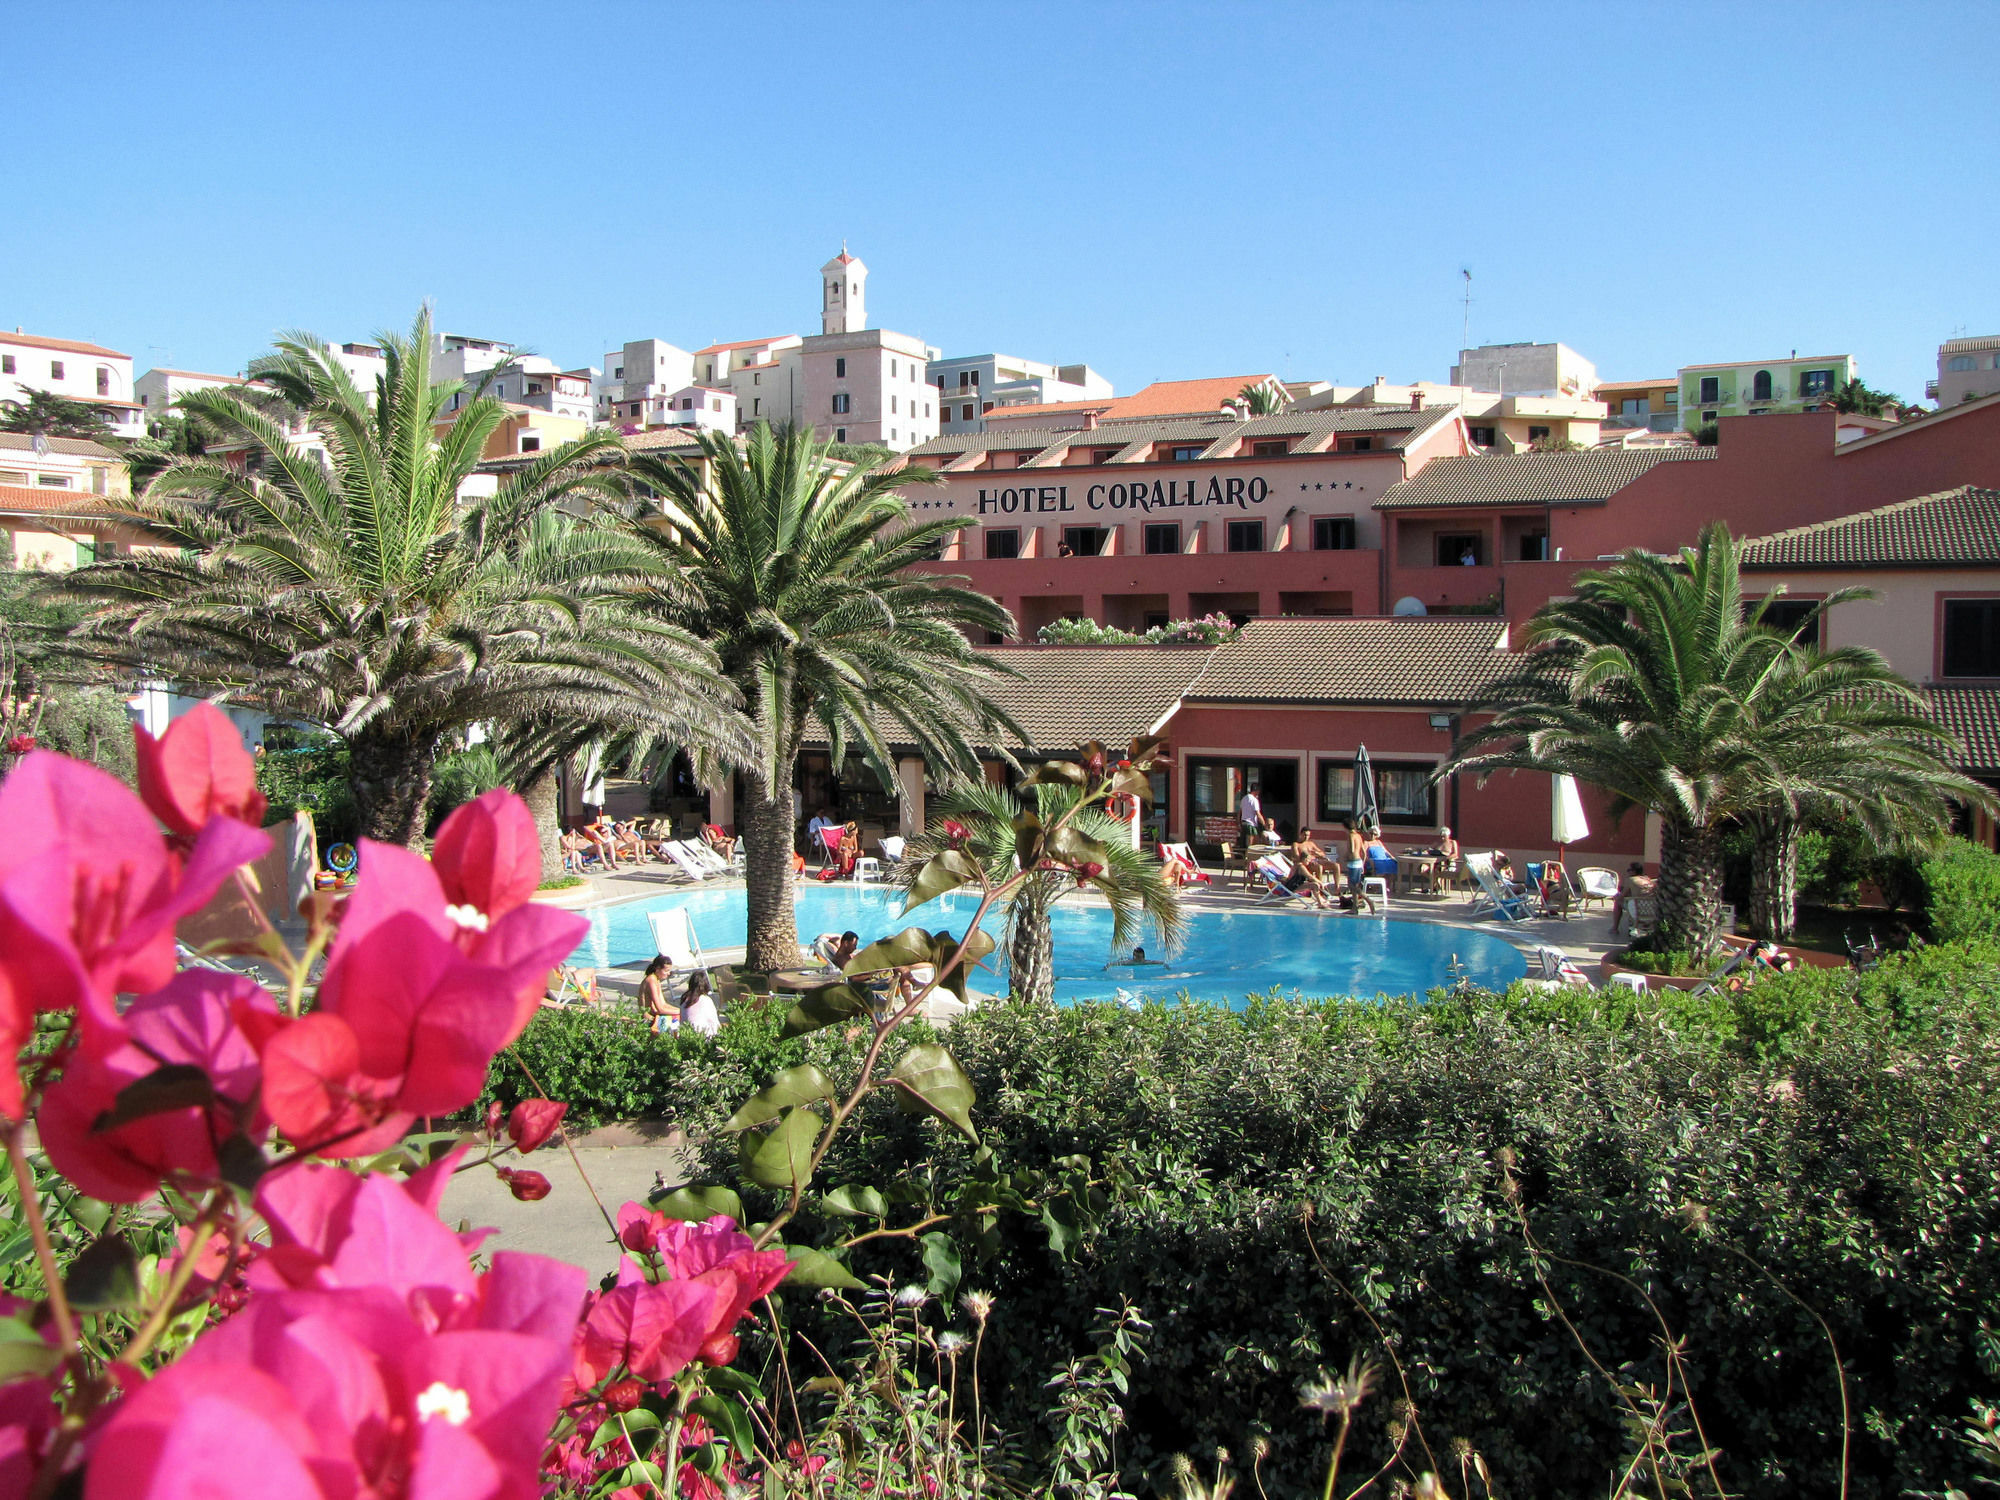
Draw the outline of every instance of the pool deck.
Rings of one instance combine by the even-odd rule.
[[[1558,947],[1589,969],[1607,952],[1622,944],[1612,936],[1608,905],[1599,904],[1568,919],[1540,918],[1508,924],[1472,915],[1473,895],[1463,891],[1444,896],[1406,895],[1392,899],[1386,912],[1360,916],[1338,911],[1318,913],[1296,904],[1260,908],[1328,921],[1388,920],[1421,921],[1478,930],[1512,943],[1528,955],[1540,943]],[[582,910],[687,891],[741,888],[743,881],[736,877],[718,877],[697,884],[670,865],[651,863],[610,873],[585,875],[588,887],[561,893],[563,905]],[[1183,901],[1190,910],[1246,911],[1260,909],[1257,899],[1236,886],[1213,892],[1199,886],[1183,890]],[[612,967],[598,971],[599,987],[621,997],[637,994],[640,967]],[[961,1007],[948,996],[941,996],[932,1019],[947,1022]],[[719,963],[741,960],[743,949],[717,949],[709,955]],[[1086,893],[1064,899],[1082,905],[1104,905],[1102,897]]]

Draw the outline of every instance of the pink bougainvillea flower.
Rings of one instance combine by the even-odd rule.
[[[449,904],[474,909],[492,921],[528,904],[540,884],[542,859],[539,835],[532,815],[521,798],[504,789],[494,789],[456,809],[441,825],[434,843],[432,863]]]
[[[42,1142],[53,1164],[89,1196],[110,1202],[137,1202],[151,1196],[167,1179],[186,1190],[199,1190],[221,1180],[221,1152],[233,1137],[258,1145],[268,1132],[269,1120],[258,1103],[261,1072],[256,1046],[281,1023],[270,994],[246,976],[192,969],[135,1001],[121,1023],[125,1041],[111,1050],[78,1049],[45,1097],[38,1119]],[[134,1118],[113,1127],[104,1123],[123,1091],[151,1079],[127,1101]]]
[[[174,925],[207,902],[230,873],[269,848],[268,836],[232,819],[213,819],[203,828],[184,864],[168,847],[146,807],[120,781],[97,768],[39,750],[24,758],[0,788],[0,1045],[17,1051],[34,1011],[80,1007],[85,1048],[122,1043],[113,1001],[116,994],[149,992],[166,984],[175,972]],[[11,1068],[0,1069],[0,1112],[19,1115],[19,1086]]]
[[[535,1098],[519,1101],[508,1116],[507,1127],[509,1138],[522,1154],[533,1152],[552,1137],[566,1113],[567,1103]]]
[[[751,1237],[738,1230],[731,1218],[719,1215],[699,1224],[674,1219],[634,1202],[622,1206],[617,1219],[620,1242],[629,1250],[645,1255],[669,1278],[711,1285],[720,1293],[708,1327],[696,1350],[705,1363],[716,1365],[731,1363],[736,1349],[735,1328],[755,1302],[777,1287],[789,1272],[791,1263],[784,1250],[756,1250]],[[629,1258],[621,1267],[620,1283],[639,1274]]]
[[[21,1379],[0,1386],[0,1496],[28,1495],[57,1423],[58,1413],[49,1382],[37,1379]]]
[[[621,1366],[634,1377],[650,1383],[671,1379],[692,1362],[707,1337],[724,1292],[715,1286],[693,1281],[649,1282],[627,1281],[598,1296],[584,1319],[576,1354],[575,1378],[579,1386],[592,1387]]]
[[[496,1168],[497,1176],[508,1188],[514,1199],[525,1202],[536,1202],[548,1197],[553,1187],[546,1175],[534,1170]]]
[[[473,957],[443,934],[418,904],[355,927],[351,910],[332,951],[319,994],[321,1010],[285,1028],[265,1047],[265,1103],[287,1137],[324,1155],[349,1156],[370,1153],[393,1142],[417,1115],[444,1115],[472,1103],[483,1088],[490,1059],[522,1031],[551,968],[581,939],[583,920],[540,908],[518,910],[496,923]],[[407,865],[380,857],[385,846],[372,846],[356,894],[394,882]]]
[[[255,764],[232,721],[211,703],[204,703],[173,721],[158,739],[143,728],[135,728],[138,791],[143,803],[173,834],[197,835],[213,816],[232,818],[259,827],[268,803],[255,784]]]
[[[538,1471],[545,1435],[555,1418],[584,1273],[540,1257],[501,1255],[486,1279],[508,1275],[538,1288],[532,1297],[464,1297],[441,1319],[422,1318],[390,1288],[375,1285],[261,1294],[114,1410],[91,1451],[86,1500],[102,1497],[269,1496],[367,1496],[377,1500],[533,1500],[541,1493]],[[535,1310],[524,1324],[506,1321],[521,1306]],[[563,1306],[566,1320],[549,1319],[544,1309]]]

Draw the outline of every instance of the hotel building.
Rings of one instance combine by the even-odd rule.
[[[28,335],[18,330],[0,334],[0,405],[25,404],[31,391],[45,392],[97,408],[112,436],[130,439],[144,436],[143,410],[133,393],[133,364],[130,356],[93,343]]]

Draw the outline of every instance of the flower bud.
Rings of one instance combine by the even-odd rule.
[[[605,1405],[612,1412],[621,1413],[631,1411],[639,1405],[645,1393],[646,1386],[638,1380],[628,1377],[611,1384],[605,1391],[602,1398]]]
[[[520,1152],[525,1155],[543,1145],[555,1132],[567,1110],[567,1103],[537,1098],[519,1101],[508,1116],[507,1127],[509,1137]]]
[[[517,1200],[525,1202],[535,1202],[547,1197],[552,1189],[549,1180],[540,1172],[503,1168],[497,1168],[497,1174]]]

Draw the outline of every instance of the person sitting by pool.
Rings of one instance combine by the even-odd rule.
[[[615,849],[610,830],[604,823],[601,814],[596,818],[583,824],[576,831],[596,854],[602,866],[611,869],[618,868]]]
[[[859,948],[858,934],[850,929],[837,935],[829,933],[820,935],[812,945],[813,951],[826,964],[836,969],[844,969]]]
[[[1393,878],[1398,868],[1397,860],[1384,843],[1379,828],[1370,828],[1365,846],[1369,873]]]
[[[720,1030],[720,1016],[712,990],[712,981],[706,971],[698,970],[691,975],[680,999],[682,1019],[686,1025],[703,1036],[714,1037]]]
[[[849,822],[842,829],[839,842],[832,856],[832,862],[819,872],[819,878],[824,881],[851,877],[861,854],[860,830],[857,823]]]
[[[593,856],[593,846],[577,831],[573,829],[561,835],[560,844],[563,854],[563,868],[568,873],[582,875],[585,859]]]
[[[726,835],[718,825],[705,823],[702,828],[701,837],[705,845],[712,850],[726,863],[731,862],[738,842],[735,838]]]
[[[1644,875],[1644,864],[1634,860],[1620,880],[1617,892],[1614,897],[1611,912],[1611,929],[1614,935],[1622,931],[1628,905],[1634,898],[1653,894],[1654,882]]]
[[[1317,908],[1325,909],[1329,904],[1324,883],[1312,873],[1291,864],[1281,854],[1271,853],[1257,859],[1253,867],[1256,873],[1275,888],[1295,896],[1309,897]]]
[[[821,808],[808,823],[806,833],[808,844],[808,852],[816,858],[824,858],[827,851],[827,847],[822,837],[824,831],[839,827],[829,808]]]
[[[638,997],[642,1015],[646,1018],[650,1029],[656,1032],[665,1032],[677,1029],[682,1019],[682,1010],[668,998],[665,987],[670,977],[671,962],[666,955],[658,955],[649,963],[642,976]]]
[[[1525,886],[1514,871],[1509,858],[1504,851],[1496,851],[1493,857],[1492,871],[1505,893],[1514,896],[1525,894]]]
[[[1297,839],[1290,847],[1290,855],[1295,865],[1321,879],[1333,872],[1334,868],[1328,851],[1313,839],[1310,830],[1302,829]]]
[[[1163,961],[1147,958],[1144,946],[1135,946],[1129,959],[1112,961],[1106,964],[1104,968],[1124,967],[1165,966]]]

